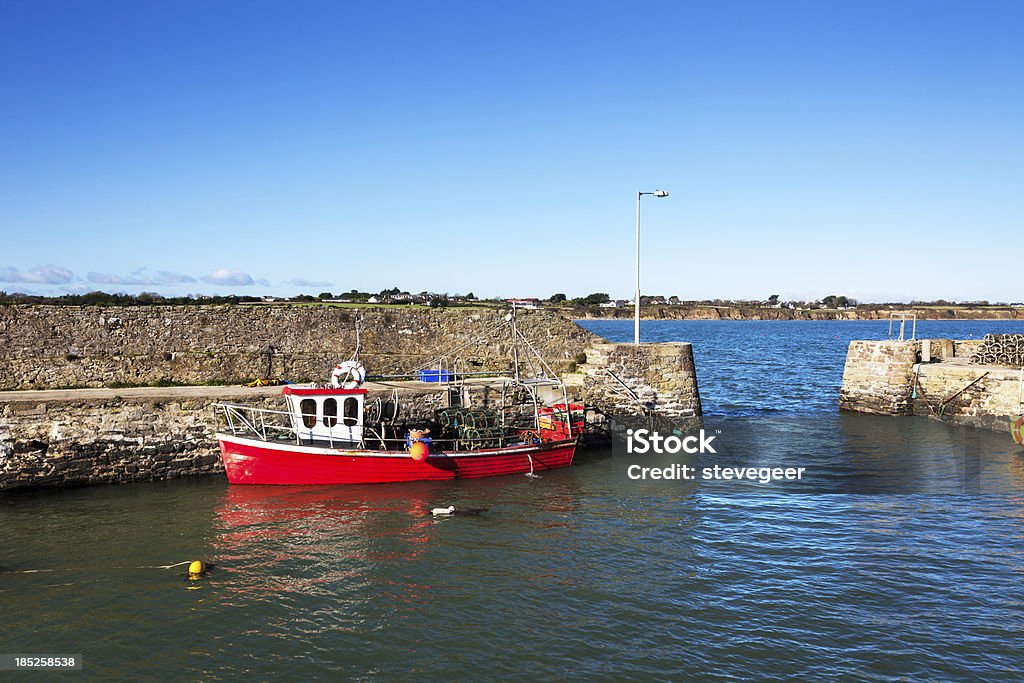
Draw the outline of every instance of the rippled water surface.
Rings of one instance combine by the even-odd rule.
[[[693,341],[709,427],[721,426],[723,441],[738,433],[753,457],[767,463],[809,462],[820,481],[873,479],[872,493],[819,494],[761,485],[638,484],[625,478],[623,458],[605,451],[583,454],[574,467],[531,479],[518,476],[465,482],[361,487],[230,487],[220,478],[0,495],[0,604],[3,608],[0,652],[82,653],[86,670],[64,677],[187,680],[544,680],[574,678],[589,680],[791,681],[1022,680],[1024,620],[1024,463],[1007,435],[945,425],[923,419],[840,415],[834,410],[846,346],[850,338],[880,338],[886,323],[664,322],[644,324],[645,339]],[[918,334],[964,338],[992,331],[1024,331],[1021,323],[925,323]],[[158,568],[200,556],[217,565],[205,579],[188,582],[181,567]],[[594,321],[585,324],[610,339],[630,339],[630,321]],[[443,504],[488,509],[479,515],[434,519],[428,510]]]

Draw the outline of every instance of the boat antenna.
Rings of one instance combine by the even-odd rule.
[[[512,301],[512,307],[511,322],[512,326],[513,348],[514,378],[516,383],[520,383],[520,372],[519,365],[518,342],[517,319],[517,313],[516,302]]]
[[[362,311],[358,310],[355,319],[355,325],[356,341],[355,348],[352,359],[354,361],[358,360],[361,343],[361,325]]]

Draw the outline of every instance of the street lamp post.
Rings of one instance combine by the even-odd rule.
[[[635,308],[634,331],[634,344],[640,344],[640,233],[640,200],[643,195],[652,195],[656,197],[667,197],[669,193],[663,190],[657,190],[653,192],[637,192],[636,227],[636,285],[634,301]]]

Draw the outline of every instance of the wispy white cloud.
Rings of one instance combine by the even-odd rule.
[[[312,281],[301,278],[292,278],[292,279],[284,281],[285,284],[301,287],[331,287],[335,283],[324,281]]]
[[[98,284],[147,284],[140,279],[129,276],[128,277],[112,274],[90,272],[86,274],[86,279],[90,282]]]
[[[87,275],[87,281],[98,284],[141,285],[171,285],[197,282],[195,278],[189,275],[167,271],[158,271],[151,275],[147,274],[145,267],[130,272],[127,276],[115,274],[90,272]]]
[[[0,268],[0,282],[43,284],[68,284],[76,278],[71,270],[56,265],[45,265],[25,270],[9,267]]]
[[[161,270],[155,272],[153,278],[153,284],[168,285],[191,283],[196,282],[196,278],[190,275]]]
[[[19,287],[15,288],[5,293],[12,295],[43,296],[49,296],[49,293],[29,288],[23,288]]]
[[[98,290],[98,288],[94,286],[83,284],[76,284],[66,287],[60,288],[59,292],[69,294],[87,294],[103,290]],[[50,295],[55,294],[52,291]]]
[[[252,276],[244,272],[225,269],[218,269],[199,279],[206,283],[225,286],[250,286],[256,283]]]

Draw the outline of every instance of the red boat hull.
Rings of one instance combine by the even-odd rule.
[[[556,469],[571,465],[576,445],[575,440],[437,455],[433,454],[422,461],[416,461],[406,453],[331,449],[270,442],[218,434],[220,450],[229,482],[235,484],[283,485],[384,483],[488,477]]]

